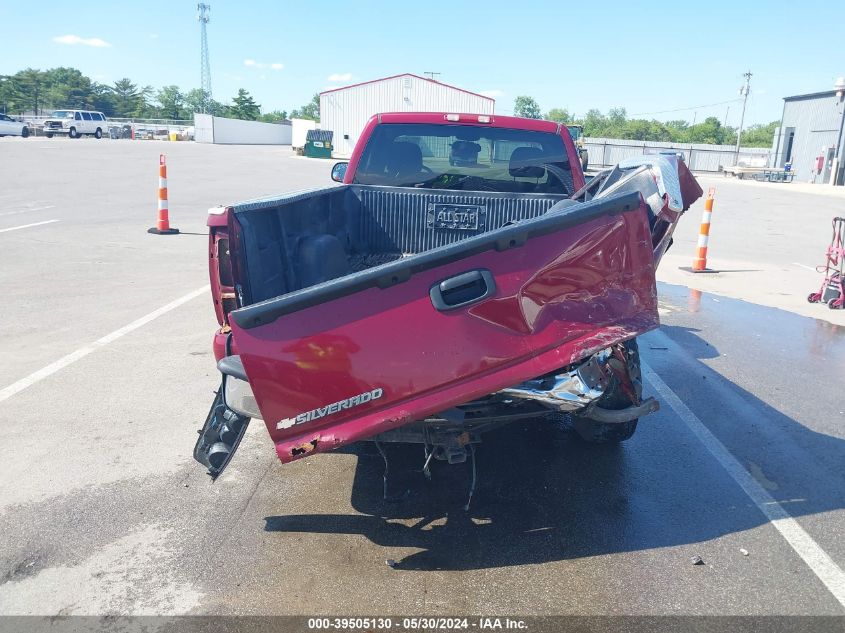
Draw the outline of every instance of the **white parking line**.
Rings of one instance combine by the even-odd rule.
[[[644,375],[661,397],[674,411],[742,489],[831,593],[840,604],[845,608],[845,573],[799,524],[753,477],[716,437],[651,368],[643,363],[642,367]]]
[[[18,230],[47,224],[54,223],[60,221],[57,219],[50,220],[34,223],[8,228],[0,229],[0,233]]]
[[[139,328],[195,298],[209,291],[209,286],[205,285],[171,302],[85,346],[69,354],[4,388],[0,392],[0,403],[38,382],[54,374],[62,369],[83,358],[98,349]]]
[[[808,266],[800,263],[793,262],[793,265],[809,270],[815,272],[817,272],[815,267]]]

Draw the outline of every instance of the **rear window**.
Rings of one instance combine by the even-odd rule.
[[[82,115],[83,119],[87,121],[93,120],[91,114],[87,112],[83,112]]]
[[[512,129],[462,125],[402,124],[382,124],[376,127],[363,152],[353,182],[366,184],[461,190],[564,194],[573,194],[572,174],[563,141],[558,134]]]

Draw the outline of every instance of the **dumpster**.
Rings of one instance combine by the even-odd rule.
[[[331,158],[332,152],[332,148],[333,132],[329,130],[312,129],[307,131],[304,149],[304,156],[315,158]]]

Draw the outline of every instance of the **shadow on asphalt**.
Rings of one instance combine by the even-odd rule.
[[[350,502],[359,515],[302,515],[266,517],[267,532],[348,534],[363,535],[385,549],[385,559],[395,556],[394,548],[417,548],[421,550],[395,562],[399,570],[466,570],[529,564],[698,543],[763,525],[766,519],[667,406],[643,422],[631,441],[615,446],[584,445],[566,426],[549,422],[514,424],[487,435],[477,451],[478,487],[469,512],[463,511],[469,484],[469,464],[451,466],[435,462],[431,483],[422,477],[423,451],[420,445],[389,445],[392,495],[408,488],[410,495],[399,504],[382,501],[382,459],[371,443],[356,444],[348,452],[359,455]],[[826,482],[769,491],[794,517],[844,509],[845,499],[841,484],[807,455],[839,456],[845,464],[845,440],[812,431],[714,372],[700,360],[718,357],[720,352],[700,337],[693,327],[663,327],[664,331],[688,353],[686,367],[677,362],[678,371],[688,373],[692,384],[710,383],[708,388],[728,390],[752,409],[730,412],[730,401],[703,421],[714,429],[714,423],[742,424],[753,437],[760,422],[782,429],[795,445],[772,447],[800,465],[801,481]],[[639,342],[646,357],[666,351],[649,351],[648,338]]]

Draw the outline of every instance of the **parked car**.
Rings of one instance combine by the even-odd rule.
[[[438,113],[387,113],[370,119],[348,162],[335,165],[331,176],[344,184],[215,208],[209,212],[209,266],[214,306],[219,323],[213,346],[223,380],[193,453],[214,477],[228,464],[251,418],[262,419],[282,463],[361,440],[423,444],[426,471],[432,458],[458,464],[471,457],[483,433],[516,420],[547,422],[569,415],[578,434],[590,443],[619,443],[634,435],[638,419],[658,409],[654,398],[643,398],[636,337],[659,326],[655,271],[682,214],[703,192],[678,156],[646,156],[621,163],[585,184],[578,151],[566,127],[553,122],[494,115]]]
[[[66,134],[71,138],[79,138],[84,135],[92,135],[99,140],[103,135],[104,131],[108,131],[108,120],[102,112],[81,110],[55,110],[44,123],[43,128],[44,134],[49,138],[58,134]]]
[[[0,136],[20,136],[24,138],[28,137],[30,133],[29,129],[26,123],[16,120],[5,114],[0,114]]]

